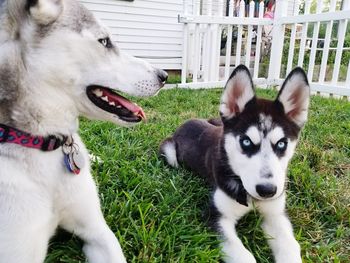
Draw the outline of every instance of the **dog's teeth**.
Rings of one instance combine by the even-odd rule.
[[[108,102],[108,97],[106,95],[105,97],[101,97],[101,99],[107,102]]]
[[[119,109],[123,107],[120,105],[115,106]]]
[[[114,106],[115,106],[115,102],[109,102],[109,105]]]
[[[102,97],[103,93],[100,89],[96,89],[98,90],[94,90],[93,93],[98,97]]]

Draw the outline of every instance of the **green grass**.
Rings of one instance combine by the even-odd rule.
[[[148,122],[130,129],[117,127],[110,123],[86,121],[81,121],[81,134],[89,150],[104,160],[103,164],[94,164],[92,170],[99,189],[103,212],[108,223],[118,238],[129,262],[218,262],[220,257],[216,235],[207,228],[205,216],[210,193],[202,180],[184,169],[174,170],[157,157],[158,146],[162,139],[170,135],[183,121],[193,117],[207,118],[217,116],[219,99],[222,90],[175,90],[164,90],[156,97],[137,101],[148,114]],[[303,262],[349,262],[350,247],[350,104],[345,101],[315,97],[312,99],[309,121],[302,133],[301,140],[289,169],[289,181],[287,209],[293,225],[296,237],[302,248]],[[237,227],[239,234],[247,248],[251,250],[258,262],[272,262],[272,255],[260,228],[261,218],[258,214],[253,212],[241,220]],[[81,251],[82,242],[66,233],[60,233],[51,243],[49,252],[46,262],[84,262],[85,259]],[[276,92],[269,90],[258,90],[259,95],[270,98],[275,96]]]
[[[167,82],[167,84],[174,84],[181,83],[181,75],[177,74],[169,74]]]

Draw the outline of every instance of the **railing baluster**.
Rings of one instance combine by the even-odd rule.
[[[298,66],[303,67],[304,58],[305,52],[305,48],[307,35],[308,23],[304,23],[303,25],[302,34],[300,42],[300,46],[298,62]],[[305,15],[309,14],[311,5],[311,0],[305,0],[305,10],[304,15]]]
[[[281,66],[283,51],[283,47],[285,31],[285,24],[278,24],[277,21],[281,18],[285,17],[287,13],[287,2],[283,0],[276,0],[276,5],[273,28],[272,33],[273,34],[271,48],[271,52],[269,68],[268,79],[269,84],[274,84],[280,77],[281,70]]]
[[[315,60],[317,49],[318,38],[320,25],[320,22],[316,22],[315,24],[314,22],[314,28],[313,33],[312,44],[310,54],[308,70],[308,78],[311,83],[313,79],[313,75]],[[317,5],[316,12],[317,14],[322,12],[323,4],[323,0],[318,0]]]
[[[251,52],[253,29],[253,27],[252,25],[248,25],[247,39],[246,46],[245,63],[245,65],[249,68],[250,68]],[[250,1],[249,6],[249,16],[250,18],[254,17],[254,9],[255,5],[254,1]]]
[[[217,24],[216,41],[216,48],[214,51],[215,55],[216,53],[216,58],[214,66],[214,81],[218,81],[219,80],[220,66],[221,47],[221,42],[223,27],[220,23],[218,26]],[[218,0],[218,4],[217,17],[223,17],[223,0]]]
[[[238,31],[237,40],[236,53],[235,66],[238,66],[240,63],[241,57],[242,41],[243,27],[242,25],[238,25]],[[239,16],[240,17],[242,18],[245,17],[245,2],[242,0],[240,1]]]
[[[231,60],[232,42],[232,36],[233,30],[232,25],[228,25],[227,33],[226,50],[225,70],[225,79],[226,81],[229,77]],[[233,17],[234,0],[229,0],[229,8],[228,17]]]
[[[183,30],[183,43],[182,62],[181,81],[182,85],[186,83],[187,73],[188,55],[188,35],[189,37],[188,23],[184,23]],[[183,0],[183,12],[185,16],[188,15],[188,0]]]
[[[319,81],[320,83],[324,83],[325,79],[328,59],[329,54],[329,50],[332,32],[333,24],[333,20],[332,20],[327,23],[327,24],[325,36],[323,51],[321,64],[320,68]],[[328,11],[335,11],[336,7],[337,0],[331,0],[330,5],[330,10]]]
[[[253,78],[255,79],[259,77],[259,71],[260,59],[260,55],[262,40],[262,25],[258,25],[257,34],[256,48],[255,55],[254,69]],[[263,18],[264,8],[264,3],[262,0],[259,5],[259,18],[261,19]]]
[[[197,23],[195,24],[194,35],[194,45],[193,49],[194,53],[193,70],[193,81],[195,84],[198,80],[198,76],[200,60],[200,54],[201,50],[200,45],[199,23]],[[195,16],[199,16],[200,12],[200,0],[195,0],[193,8],[194,10],[193,12]]]
[[[295,23],[293,23],[292,26],[290,42],[289,49],[287,65],[286,71],[286,75],[292,70],[293,64],[294,53],[296,36],[297,24]],[[296,8],[294,10],[294,16],[298,15],[300,9]],[[299,7],[299,0],[297,6]]]
[[[338,41],[334,66],[332,78],[332,84],[335,85],[338,81],[340,67],[341,63],[341,59],[343,51],[344,42],[348,19],[344,19],[344,20],[339,21],[338,31],[338,35],[337,37]],[[343,10],[347,10],[350,9],[350,0],[344,0],[343,3]]]
[[[210,25],[207,25],[206,39],[205,43],[206,47],[205,49],[206,57],[205,55],[204,76],[204,81],[207,82],[210,80],[210,67],[211,59],[212,39],[212,24],[208,24]],[[209,17],[213,16],[212,15],[212,0],[207,0],[206,11],[206,15]]]

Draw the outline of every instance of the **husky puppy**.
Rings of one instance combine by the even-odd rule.
[[[106,224],[101,211],[96,187],[90,172],[88,153],[78,134],[78,117],[83,116],[94,119],[106,120],[124,126],[132,126],[146,117],[141,108],[116,92],[116,90],[137,96],[148,96],[156,94],[167,78],[167,74],[163,71],[154,68],[144,61],[125,55],[111,40],[108,31],[91,13],[78,2],[71,0],[0,0],[0,255],[0,263],[39,263],[44,261],[49,240],[59,226],[79,236],[85,243],[83,249],[89,262],[96,263],[120,263],[126,261],[116,237]]]
[[[251,77],[247,68],[241,65],[234,70],[227,83],[221,98],[220,110],[221,120],[208,120],[194,119],[186,122],[178,128],[172,137],[164,140],[160,147],[160,152],[166,159],[169,164],[176,167],[181,163],[191,170],[205,177],[214,188],[212,199],[210,218],[221,237],[225,262],[244,263],[256,262],[255,258],[243,245],[236,233],[235,226],[240,218],[255,207],[260,211],[264,218],[263,228],[268,237],[276,262],[280,263],[301,262],[300,247],[294,237],[291,224],[285,212],[285,190],[287,166],[294,152],[300,131],[307,119],[310,92],[307,78],[303,70],[299,68],[294,69],[286,79],[276,99],[272,101],[256,97]]]

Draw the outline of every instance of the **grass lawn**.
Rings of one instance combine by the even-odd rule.
[[[142,105],[148,117],[149,122],[130,129],[117,127],[110,123],[86,121],[81,121],[81,134],[90,151],[103,159],[104,164],[93,164],[93,174],[98,185],[103,212],[108,223],[118,238],[129,262],[218,262],[220,257],[216,235],[207,228],[205,218],[210,192],[201,179],[183,169],[176,170],[169,167],[157,156],[158,146],[162,139],[168,136],[182,123],[189,118],[198,117],[205,118],[217,116],[219,100],[222,90],[175,90],[163,90],[157,97],[137,101]],[[292,222],[297,240],[301,245],[304,262],[350,262],[350,103],[333,99],[313,97],[309,117],[309,121],[302,133],[301,140],[290,166],[287,208]],[[261,218],[258,213],[253,212],[242,219],[238,225],[238,232],[247,248],[252,251],[258,262],[273,262],[271,252],[260,228]],[[82,243],[76,238],[64,233],[59,233],[52,241],[46,262],[85,262],[81,250]],[[258,90],[261,96],[270,98],[275,96],[276,92],[269,90]]]

